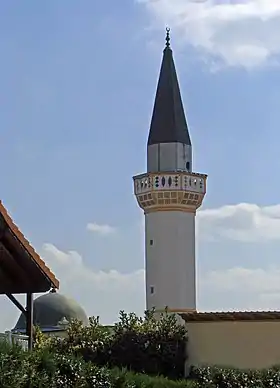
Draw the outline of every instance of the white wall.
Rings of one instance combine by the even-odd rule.
[[[152,212],[145,215],[146,257],[146,288],[147,308],[163,309],[167,306],[171,309],[179,310],[192,309],[196,308],[195,264],[195,214],[179,211],[160,211],[158,212]],[[151,287],[154,287],[154,294],[151,293]],[[152,239],[153,245],[149,244]]]
[[[204,365],[246,369],[258,369],[269,368],[276,365],[280,365],[280,320],[276,318],[274,319],[259,321],[253,319],[246,321],[221,321],[217,320],[201,322],[197,321],[186,323],[188,334],[187,355],[188,353],[187,369],[191,366],[204,366]],[[247,312],[244,314],[255,314],[252,312]],[[274,313],[268,312],[268,315]]]
[[[180,170],[186,170],[186,164],[188,161],[190,167],[189,172],[193,171],[192,170],[192,151],[191,146],[180,143],[162,143],[148,146],[147,155],[147,172],[173,171]]]

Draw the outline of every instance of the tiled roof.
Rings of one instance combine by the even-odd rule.
[[[30,256],[33,261],[37,264],[40,269],[49,280],[52,284],[52,287],[57,288],[59,288],[59,281],[51,271],[46,265],[45,263],[34,249],[27,240],[13,221],[3,204],[1,200],[0,202],[0,213],[4,219],[8,227],[14,235],[22,245]]]
[[[253,320],[260,321],[276,320],[280,320],[280,311],[235,311],[233,312],[193,312],[180,314],[183,319],[187,322],[201,322],[222,321],[249,321]]]

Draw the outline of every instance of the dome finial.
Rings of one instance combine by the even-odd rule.
[[[166,40],[165,38],[166,42],[166,48],[169,48],[170,46],[170,28],[168,27],[166,27]]]

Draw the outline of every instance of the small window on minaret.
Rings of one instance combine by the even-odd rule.
[[[190,169],[190,162],[186,162],[186,168],[188,172]]]
[[[150,242],[150,246],[153,246],[154,241],[151,239]]]
[[[154,294],[154,286],[151,286],[150,289],[150,293],[153,294]]]

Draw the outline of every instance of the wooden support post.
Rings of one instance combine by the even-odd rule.
[[[27,293],[26,296],[26,334],[28,337],[28,349],[29,351],[32,350],[33,346],[33,294],[31,293]]]

